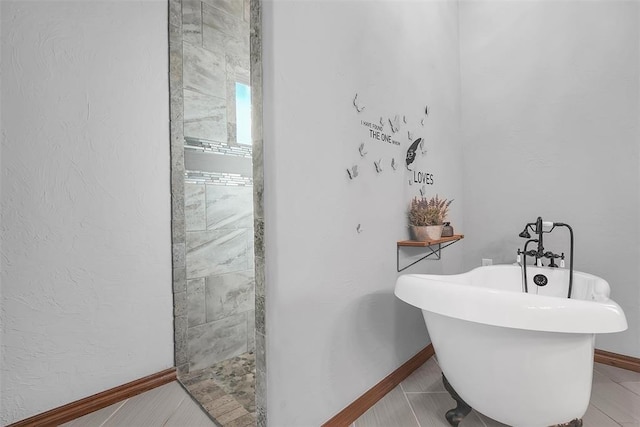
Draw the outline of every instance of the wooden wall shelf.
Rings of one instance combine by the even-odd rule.
[[[428,258],[433,255],[435,260],[441,259],[441,250],[459,241],[465,237],[462,233],[448,237],[444,237],[440,239],[434,240],[421,241],[407,240],[397,241],[397,271],[400,272],[423,260]],[[424,247],[431,251],[421,258],[404,267],[400,268],[400,247]],[[434,249],[435,245],[438,248]]]

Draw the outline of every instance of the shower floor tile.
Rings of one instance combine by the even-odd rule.
[[[255,356],[252,351],[221,362],[207,368],[180,375],[179,379],[189,391],[216,420],[223,427],[247,427],[256,425],[255,394]]]

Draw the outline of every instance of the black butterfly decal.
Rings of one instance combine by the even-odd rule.
[[[383,117],[380,117],[379,122],[381,127],[384,127],[384,122]]]
[[[365,151],[364,152],[365,146],[365,144],[363,143],[361,143],[358,149],[359,153],[360,153],[361,157],[366,157],[364,156],[368,153]]]
[[[361,226],[361,224],[358,224],[356,228],[357,233],[361,233],[363,230]]]
[[[381,165],[382,159],[377,160],[379,161],[374,161],[374,165],[377,173],[383,172],[382,171],[382,167]]]
[[[404,114],[403,116],[403,123],[406,124],[407,122],[406,116]]]
[[[425,119],[429,114],[429,109],[428,104],[425,108],[424,113],[425,117],[424,116],[421,120],[421,125],[424,126]]]
[[[348,168],[346,169],[348,174],[349,178],[352,179],[356,178],[358,175],[358,167],[359,166],[355,165],[350,169]]]
[[[394,157],[393,159],[392,157],[391,162],[391,166],[393,170],[396,170],[397,169],[397,165]]]
[[[409,165],[414,162],[416,155],[416,151],[418,147],[422,140],[422,138],[418,138],[412,143],[407,152],[406,157],[406,166],[408,170],[412,169],[409,169]]]
[[[391,119],[388,119],[391,129],[392,133],[394,133],[398,132],[399,128],[399,117],[397,114],[392,121]]]
[[[357,92],[353,100],[353,104],[357,112],[359,113],[365,109],[365,108],[363,105],[362,107],[358,105],[357,98],[358,100],[358,95]]]
[[[422,197],[425,197],[426,193],[427,195],[426,187],[424,184],[420,189],[420,193]]]
[[[413,139],[413,136],[411,132],[409,131],[407,131],[408,139],[411,140]]]

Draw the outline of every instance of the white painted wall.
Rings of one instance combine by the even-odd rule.
[[[576,235],[576,268],[599,275],[610,282],[613,298],[624,308],[629,324],[628,332],[598,337],[596,347],[636,357],[640,356],[640,199],[639,140],[640,24],[637,1],[551,2],[462,1],[460,5],[460,40],[462,99],[462,126],[464,138],[465,249],[464,264],[466,269],[479,265],[482,258],[492,258],[498,262],[514,262],[516,249],[525,242],[517,236],[526,223],[538,217],[572,224]],[[548,249],[567,250],[559,233],[558,239],[549,239]]]
[[[13,422],[173,366],[170,234],[167,2],[2,1],[2,106],[1,196],[2,230],[2,364],[0,425]]]
[[[462,192],[459,127],[459,77],[456,2],[385,2],[267,1],[263,7],[265,207],[268,423],[275,426],[320,426],[429,343],[420,311],[397,300],[393,294],[396,276],[396,241],[408,238],[405,214],[409,199],[418,194],[419,186],[409,186],[404,162],[408,146],[407,129],[427,139],[427,156],[419,156],[415,168],[434,172],[435,184],[427,190],[431,196],[437,193],[456,200],[452,206],[452,219],[458,231],[462,231]],[[359,120],[377,120],[407,114],[408,123],[398,134],[402,147],[371,140]],[[442,261],[423,261],[408,272],[460,272],[463,242],[444,250]],[[350,182],[346,168],[359,164],[359,177]],[[419,124],[426,102],[432,110],[423,129]],[[358,115],[351,103],[356,92],[365,110]],[[383,172],[377,175],[372,161],[383,158]],[[366,142],[367,155],[363,160],[358,153],[359,143]],[[400,163],[395,173],[389,164],[393,156]],[[359,235],[355,227],[360,223],[363,230]]]

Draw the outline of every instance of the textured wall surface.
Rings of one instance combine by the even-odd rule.
[[[268,2],[263,2],[264,200],[266,282],[267,378],[268,426],[306,426],[322,424],[424,347],[429,341],[420,311],[397,300],[393,294],[396,277],[396,241],[408,238],[406,211],[410,198],[419,194],[420,185],[409,186],[404,160],[409,143],[405,124],[397,135],[403,145],[396,146],[370,138],[360,119],[376,120],[405,114],[416,135],[426,138],[426,155],[419,154],[415,167],[433,170],[437,183],[425,190],[457,199],[452,206],[452,221],[463,232],[459,126],[459,87],[456,2]],[[444,250],[442,261],[424,261],[412,268],[411,272],[460,272],[464,241]],[[350,181],[345,170],[359,163],[359,177]],[[364,109],[359,116],[353,105],[355,92]],[[383,172],[376,174],[373,162],[383,158]],[[359,156],[359,143],[366,142],[366,157]],[[425,104],[432,109],[422,129]],[[390,164],[392,154],[399,163],[395,172]],[[355,231],[360,222],[362,233]]]
[[[173,366],[169,189],[167,4],[163,1],[127,2],[1,2],[2,27],[2,144],[1,148],[2,278],[2,403],[0,424],[7,424]]]
[[[525,224],[541,216],[546,220],[566,222],[575,228],[576,268],[606,278],[612,287],[612,298],[623,307],[630,327],[623,333],[599,336],[595,345],[599,348],[638,357],[640,353],[640,209],[640,136],[639,3],[634,1],[596,2],[528,2],[466,1],[460,5],[460,40],[462,88],[462,128],[464,136],[465,238],[465,268],[479,266],[482,258],[493,258],[495,262],[514,262],[516,249],[525,242],[517,236]],[[547,249],[569,253],[565,231],[555,231],[545,240]]]

